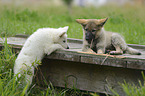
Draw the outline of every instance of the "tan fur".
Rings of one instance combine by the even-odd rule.
[[[103,27],[106,22],[108,18],[104,18],[106,19],[76,19],[76,23],[77,22],[82,25],[83,29],[83,44],[82,51],[86,52],[90,52],[94,53],[95,52],[99,54],[104,54],[105,52],[105,51],[109,50],[110,52],[110,54],[118,55],[119,54],[123,54],[123,52],[129,53],[132,54],[139,55],[141,54],[138,50],[128,47],[125,41],[121,35],[120,34],[111,32],[105,31]]]

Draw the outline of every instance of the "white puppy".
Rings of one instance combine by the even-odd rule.
[[[23,85],[27,85],[26,84],[30,85],[32,82],[32,81],[34,74],[34,70],[37,65],[38,65],[37,62],[42,60],[42,59],[45,55],[45,54],[49,55],[50,54],[54,51],[58,49],[67,49],[69,48],[67,44],[67,35],[66,33],[68,29],[68,26],[65,27],[56,29],[54,28],[43,28],[39,29],[30,36],[26,41],[15,62],[14,69],[14,74],[20,77],[23,75],[24,75]]]

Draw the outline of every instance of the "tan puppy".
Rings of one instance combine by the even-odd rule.
[[[120,34],[111,32],[105,31],[103,27],[106,22],[108,18],[104,18],[106,19],[76,19],[77,22],[82,25],[83,29],[83,46],[82,50],[86,52],[95,52],[99,54],[103,54],[107,52],[108,52],[113,55],[116,55],[126,53],[137,55],[141,55],[141,53],[137,50],[127,46],[127,45],[125,41],[121,35]]]

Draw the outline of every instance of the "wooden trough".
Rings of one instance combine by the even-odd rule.
[[[66,87],[70,88],[74,87],[81,90],[91,91],[101,93],[112,94],[111,90],[108,88],[111,88],[119,93],[120,96],[124,96],[124,92],[119,84],[124,82],[124,80],[128,83],[133,83],[137,85],[138,85],[138,80],[141,80],[143,83],[143,79],[141,73],[142,70],[145,74],[145,46],[141,45],[128,45],[139,50],[142,52],[142,55],[132,55],[126,54],[117,56],[109,55],[101,55],[85,53],[81,52],[82,42],[82,40],[76,39],[68,39],[68,41],[70,49],[68,50],[62,51],[60,50],[55,52],[50,55],[45,57],[42,61],[42,65],[40,67],[41,71],[43,74],[46,80],[51,82],[54,86],[61,87]],[[23,35],[16,35],[16,37],[11,37],[7,38],[7,43],[12,46],[16,52],[19,52],[24,43],[27,38],[27,36]],[[0,38],[0,46],[2,49],[5,38]],[[40,77],[42,77],[40,73],[37,76],[38,80],[42,81]]]

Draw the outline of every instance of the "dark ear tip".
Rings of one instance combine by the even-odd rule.
[[[104,24],[107,22],[108,18],[109,17],[105,18],[106,20],[105,19]]]
[[[108,19],[108,17],[106,17],[106,22]]]

